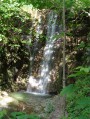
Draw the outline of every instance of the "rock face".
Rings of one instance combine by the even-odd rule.
[[[55,109],[53,110],[55,111],[52,111],[48,118],[49,119],[59,119],[64,116],[65,110],[65,98],[63,97],[57,96],[56,95],[52,101]]]
[[[36,35],[34,40],[32,44],[33,44],[30,49],[31,53],[30,58],[30,74],[29,78],[33,76],[35,78],[32,78],[38,80],[36,81],[37,83],[39,79],[44,79],[46,76],[46,80],[50,80],[48,84],[46,89],[46,93],[56,93],[60,90],[62,82],[62,69],[61,65],[62,59],[62,39],[57,38],[53,38],[58,36],[59,35],[61,35],[58,33],[62,32],[62,26],[60,22],[57,20],[60,18],[59,14],[54,13],[52,16],[52,14],[50,14],[54,12],[49,11],[45,12],[44,10],[44,17],[42,11],[34,11],[36,12],[36,16],[34,16],[37,21],[38,21],[36,27],[35,25],[36,32],[38,35],[38,36]],[[29,92],[31,86],[30,82],[29,80],[28,84]],[[45,36],[41,39],[40,35]],[[40,70],[45,70],[44,73],[44,75],[43,72]],[[34,87],[33,89],[34,91],[36,87]],[[47,83],[44,80],[45,84]],[[41,63],[45,62],[44,63],[44,64]],[[42,87],[41,84],[40,87]],[[46,75],[45,73],[46,70]],[[55,36],[56,34],[57,36]],[[49,58],[49,62],[48,60]],[[61,70],[60,68],[61,66]],[[43,74],[43,76],[41,75]],[[44,68],[41,68],[42,67]],[[51,76],[48,76],[49,75]]]

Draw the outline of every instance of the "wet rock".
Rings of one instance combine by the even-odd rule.
[[[3,96],[8,96],[8,93],[4,91],[0,91],[0,95]]]

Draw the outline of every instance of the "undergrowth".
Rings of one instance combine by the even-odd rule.
[[[66,110],[68,114],[68,115],[67,119],[90,119],[90,67],[79,67],[75,69],[73,75],[72,73],[69,77],[73,79],[73,77],[76,81],[75,84],[71,84],[67,86],[67,87],[62,90],[61,95],[62,95],[66,96],[67,102]],[[62,119],[66,119],[65,117]]]
[[[8,115],[7,111],[6,110],[2,110],[1,112],[0,110],[0,119],[40,119],[37,115],[33,114],[27,114],[24,112],[13,112]]]

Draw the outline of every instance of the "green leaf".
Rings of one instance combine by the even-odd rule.
[[[79,70],[81,71],[85,71],[83,72],[89,73],[90,69],[90,67],[84,67]]]
[[[27,114],[24,112],[12,112],[11,114],[11,118],[17,119],[15,118],[20,119],[40,119],[37,115],[33,114]]]
[[[90,118],[84,115],[81,115],[76,118],[78,119],[90,119]]]
[[[5,110],[1,110],[0,113],[0,119],[2,119],[7,113],[7,111]]]
[[[75,89],[75,88],[74,84],[70,84],[70,85],[66,87],[62,90],[60,94],[64,96],[65,95],[68,97],[72,95],[74,93]]]
[[[11,116],[14,117],[25,114],[25,112],[13,112],[12,111]]]
[[[84,97],[82,98],[77,100],[77,104],[79,105],[88,106],[90,105],[90,97]]]
[[[15,117],[18,119],[30,119],[30,116],[26,114],[23,114]]]

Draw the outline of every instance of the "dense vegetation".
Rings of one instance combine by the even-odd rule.
[[[68,117],[65,118],[68,119],[89,119],[90,117],[90,65],[89,67],[90,59],[90,1],[88,0],[81,0],[77,1],[73,0],[66,0],[65,2],[66,10],[66,36],[70,38],[71,45],[69,46],[67,42],[66,47],[66,52],[73,53],[70,57],[73,61],[73,56],[74,54],[75,60],[75,65],[70,69],[68,77],[66,82],[68,86],[64,89],[62,90],[61,94],[66,95],[66,101],[67,105],[66,106],[66,110],[68,113]],[[0,2],[0,85],[2,89],[5,88],[5,90],[7,85],[10,88],[12,82],[15,82],[19,74],[20,76],[24,78],[26,73],[27,74],[28,74],[29,64],[29,55],[28,49],[26,46],[27,44],[31,45],[26,38],[22,38],[29,35],[32,29],[31,28],[32,24],[32,20],[29,14],[22,10],[22,6],[24,5],[28,5],[32,4],[35,8],[42,9],[47,9],[56,10],[57,12],[61,12],[62,10],[62,1],[58,0],[11,0],[3,0],[1,1]],[[25,119],[29,118],[26,116],[28,116],[32,119],[38,119],[38,117],[30,117],[30,115],[26,115]],[[12,119],[16,118],[14,113]],[[35,31],[33,31],[33,36],[35,35]],[[67,60],[67,65],[69,66]],[[24,76],[23,74],[24,71]],[[12,87],[11,88],[13,91]]]
[[[27,27],[31,25],[31,20],[28,14],[24,12],[22,12],[20,8],[20,4],[16,3],[17,2],[11,3],[5,2],[1,2],[0,7],[0,75],[1,73],[0,78],[1,86],[4,85],[4,86],[8,84],[10,80],[8,79],[11,79],[15,81],[17,76],[20,71],[21,70],[22,70],[25,63],[28,62],[28,58],[27,56],[29,55],[25,46],[25,44],[28,42],[22,39],[23,35],[28,35],[29,31],[29,27]],[[21,61],[22,59],[22,63]],[[12,72],[14,73],[11,73]]]

